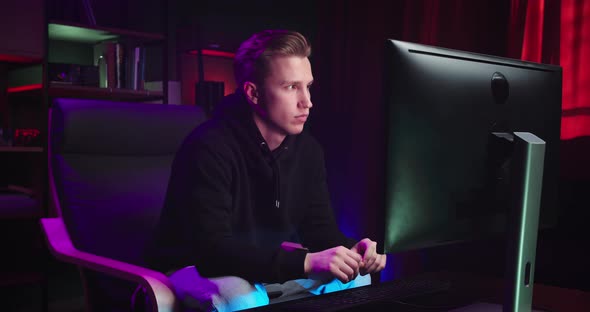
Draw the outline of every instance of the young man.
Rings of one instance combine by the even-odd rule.
[[[276,301],[348,288],[370,283],[370,273],[378,272],[385,267],[386,257],[376,252],[376,242],[366,238],[358,242],[346,237],[339,231],[330,206],[323,155],[320,145],[303,129],[312,107],[310,92],[313,79],[309,57],[311,49],[306,39],[297,32],[270,30],[255,34],[241,45],[236,54],[234,66],[238,89],[219,104],[212,118],[189,135],[176,155],[157,235],[148,253],[149,262],[154,268],[169,274],[178,296],[186,305],[203,309],[234,310],[252,307]]]

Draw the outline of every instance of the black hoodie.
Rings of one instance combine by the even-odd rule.
[[[301,250],[287,251],[280,247],[283,241],[302,243],[311,253],[340,245],[351,248],[356,242],[344,236],[337,227],[329,201],[323,153],[319,143],[305,131],[301,134],[287,137],[280,147],[271,152],[253,120],[252,112],[241,92],[226,96],[218,106],[212,118],[197,128],[185,139],[174,160],[166,197],[155,239],[148,250],[146,261],[154,269],[165,272],[194,264],[203,276],[238,276],[253,282],[283,282],[290,279],[305,278],[304,263],[306,252]]]

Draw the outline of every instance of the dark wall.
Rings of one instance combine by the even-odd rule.
[[[48,17],[51,20],[69,21],[84,24],[91,25],[91,20],[86,12],[92,12],[97,26],[125,29],[148,32],[162,32],[164,28],[165,14],[168,1],[156,0],[127,0],[123,1],[111,0],[93,0],[89,1],[90,7],[88,11],[83,4],[85,1],[73,0],[48,0],[46,5]]]
[[[188,29],[193,32],[192,43],[195,49],[199,44],[204,48],[209,48],[213,45],[222,51],[235,52],[241,42],[248,38],[252,33],[267,29],[279,28],[296,30],[313,39],[316,31],[316,10],[315,1],[307,0],[299,1],[292,5],[270,0],[242,1],[220,0],[205,0],[201,1],[183,0],[177,0],[176,5],[177,11],[176,24],[179,29]]]
[[[505,55],[507,47],[508,6],[506,1],[484,1],[475,3],[470,1],[451,1],[437,7],[431,6],[438,1],[371,1],[371,5],[354,1],[342,1],[338,7],[324,2],[319,8],[318,45],[315,62],[319,93],[312,121],[313,129],[326,149],[330,183],[334,205],[339,217],[339,221],[348,234],[358,237],[368,236],[380,241],[383,236],[384,178],[385,165],[384,135],[385,126],[383,118],[382,93],[383,46],[387,38],[423,43],[445,47],[489,54]],[[405,260],[399,257],[389,259],[392,264],[385,278],[400,276],[420,270],[421,262],[411,255],[409,263],[396,267]]]

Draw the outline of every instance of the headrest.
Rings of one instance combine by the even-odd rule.
[[[117,102],[101,100],[58,98],[54,100],[50,120],[51,145],[52,153],[69,153],[115,155],[155,155],[172,154],[176,152],[182,141],[190,132],[194,128],[206,119],[206,115],[199,106]]]

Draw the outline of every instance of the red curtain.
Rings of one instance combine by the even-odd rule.
[[[511,0],[511,25],[515,25],[515,33],[510,40],[511,48],[509,56],[531,61],[554,64],[559,64],[563,68],[562,91],[561,160],[561,175],[564,180],[588,180],[590,176],[590,165],[587,161],[590,157],[590,0]]]
[[[562,139],[570,139],[590,136],[590,0],[562,0],[561,11],[561,20],[560,63],[563,68],[563,89],[562,106],[563,110],[562,121]]]
[[[509,56],[529,61],[562,65],[563,71],[563,81],[562,108],[563,112],[561,138],[567,140],[586,136],[590,136],[590,71],[584,69],[590,68],[590,0],[511,0],[511,25],[514,33],[510,39],[511,50]]]
[[[511,13],[511,18],[518,19],[517,23],[521,25],[519,32],[523,34],[522,42],[516,42],[520,47],[520,55],[515,55],[523,60],[542,63],[555,64],[559,64],[559,60],[560,22],[560,1],[552,1],[538,0],[532,1],[512,0],[513,5],[518,2],[520,7],[525,2],[524,10],[520,10],[517,14]],[[524,16],[520,13],[525,12]]]

